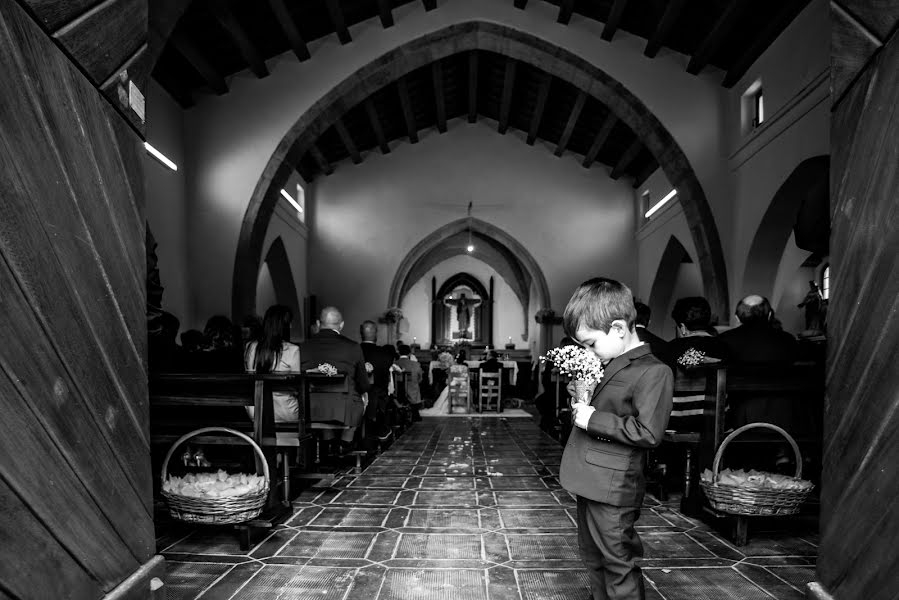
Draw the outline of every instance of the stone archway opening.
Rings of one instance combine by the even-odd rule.
[[[600,101],[635,133],[654,156],[670,183],[677,189],[697,252],[705,295],[715,311],[723,315],[728,309],[727,278],[723,253],[716,225],[701,185],[683,152],[667,130],[644,104],[616,80],[597,67],[573,53],[532,35],[501,24],[478,21],[472,21],[447,27],[424,35],[378,57],[333,88],[300,117],[281,140],[258,181],[243,220],[235,262],[232,293],[232,310],[236,315],[244,312],[253,302],[255,278],[259,268],[267,226],[279,197],[279,192],[299,159],[307,153],[316,139],[350,109],[379,89],[416,69],[456,53],[479,49],[493,52],[527,63],[568,82]]]

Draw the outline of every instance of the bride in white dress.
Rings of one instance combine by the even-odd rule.
[[[420,415],[425,416],[442,416],[450,414],[450,404],[449,393],[451,387],[464,386],[464,392],[470,400],[472,394],[470,385],[468,368],[463,358],[460,358],[462,364],[454,364],[449,368],[448,379],[448,383],[440,393],[434,404],[431,408],[425,409],[420,411]],[[453,413],[467,414],[466,406],[460,405],[453,406]],[[456,386],[453,385],[453,380],[456,380]]]

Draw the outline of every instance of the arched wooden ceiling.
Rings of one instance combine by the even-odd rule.
[[[308,47],[308,42],[335,34],[343,45],[352,43],[351,26],[377,16],[384,28],[393,27],[396,18],[393,9],[419,0],[164,0],[167,5],[189,4],[165,47],[153,72],[154,76],[185,108],[193,103],[193,95],[198,92],[228,93],[227,76],[249,69],[259,77],[268,76],[267,59],[292,50],[300,61],[315,60]],[[603,0],[552,0],[545,2],[522,0],[506,0],[513,6],[524,11],[540,3],[558,6],[556,21],[567,26],[574,15],[605,24],[596,43],[613,42],[617,31],[621,30],[646,40],[644,55],[654,58],[665,47],[690,57],[686,70],[696,75],[710,65],[726,72],[721,84],[731,88],[810,0]],[[420,0],[428,12],[454,0]],[[151,10],[151,30],[155,16]]]
[[[637,188],[658,168],[658,163],[634,132],[598,100],[571,84],[525,62],[484,50],[474,50],[445,57],[415,70],[378,90],[351,108],[320,136],[294,167],[309,182],[322,173],[329,175],[335,170],[334,164],[349,158],[357,164],[362,162],[367,152],[376,149],[389,154],[391,141],[402,140],[417,144],[421,130],[433,128],[446,133],[448,119],[465,116],[472,123],[483,117],[495,121],[498,132],[504,135],[511,127],[526,134],[526,143],[546,142],[558,157],[566,152],[578,154],[583,166],[588,168],[596,162],[607,165],[613,180],[625,175]]]

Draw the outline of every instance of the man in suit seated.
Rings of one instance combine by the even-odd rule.
[[[360,327],[361,345],[366,363],[373,368],[369,375],[372,385],[372,389],[369,394],[369,404],[365,412],[370,434],[383,441],[389,438],[391,433],[387,417],[388,407],[388,396],[389,370],[394,361],[396,351],[393,346],[377,346],[377,324],[370,320],[365,320]]]
[[[636,311],[635,330],[639,340],[649,345],[651,352],[661,359],[665,353],[666,344],[664,340],[647,329],[651,320],[651,310],[649,306],[641,302],[635,300],[634,304]]]
[[[343,316],[336,307],[328,306],[323,309],[316,324],[317,332],[300,345],[301,369],[305,371],[317,368],[319,364],[329,363],[350,379],[350,393],[346,403],[342,406],[314,406],[310,419],[314,421],[338,423],[349,427],[341,431],[338,448],[343,454],[351,447],[356,428],[361,424],[364,410],[361,395],[370,391],[371,387],[365,367],[365,359],[360,345],[341,334],[344,324]],[[323,439],[333,439],[333,431],[323,430]]]
[[[405,344],[399,344],[398,349],[400,356],[396,361],[395,365],[407,373],[405,377],[406,386],[405,391],[406,398],[412,410],[412,418],[413,422],[422,421],[419,412],[422,402],[420,389],[420,385],[423,378],[423,373],[422,368],[418,361],[412,359],[414,355],[412,354],[411,347]]]
[[[768,373],[787,368],[797,359],[798,343],[792,335],[772,326],[773,311],[768,300],[760,295],[750,295],[739,301],[735,313],[742,325],[722,333],[719,338],[727,347],[730,365],[762,365]],[[794,430],[794,402],[790,397],[780,398],[767,395],[755,396],[748,393],[729,394],[728,402],[731,410],[729,417],[730,425],[735,427],[754,422],[767,422],[780,426],[789,432]],[[778,450],[778,464],[786,453],[784,446]]]
[[[759,295],[750,295],[740,300],[736,308],[736,315],[741,324],[737,327],[722,333],[719,338],[722,343],[726,345],[732,363],[741,364],[774,363],[791,363],[797,358],[797,340],[788,333],[774,327],[772,323],[773,313],[769,300]]]
[[[703,352],[707,358],[712,358],[722,360],[729,356],[728,346],[717,335],[713,335],[714,328],[711,327],[711,309],[709,303],[703,296],[681,298],[676,301],[671,315],[676,325],[676,337],[666,343],[664,354],[658,356],[674,370],[678,368],[677,360],[691,349]]]

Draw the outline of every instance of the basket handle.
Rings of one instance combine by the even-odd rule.
[[[796,458],[796,478],[801,478],[802,470],[802,457],[798,446],[794,439],[783,429],[773,424],[761,422],[757,422],[744,425],[730,433],[723,441],[716,452],[713,464],[712,473],[712,483],[717,486],[718,480],[720,462],[725,448],[731,441],[735,437],[747,430],[758,428],[770,429],[779,433],[786,438],[793,450]]]
[[[184,435],[176,441],[168,451],[163,463],[161,477],[163,486],[166,483],[168,463],[174,452],[181,444],[191,438],[204,433],[213,431],[224,432],[234,435],[248,442],[258,456],[263,467],[263,475],[267,486],[270,482],[270,475],[268,463],[261,449],[253,439],[241,432],[229,428],[219,427],[205,427],[190,432]]]

